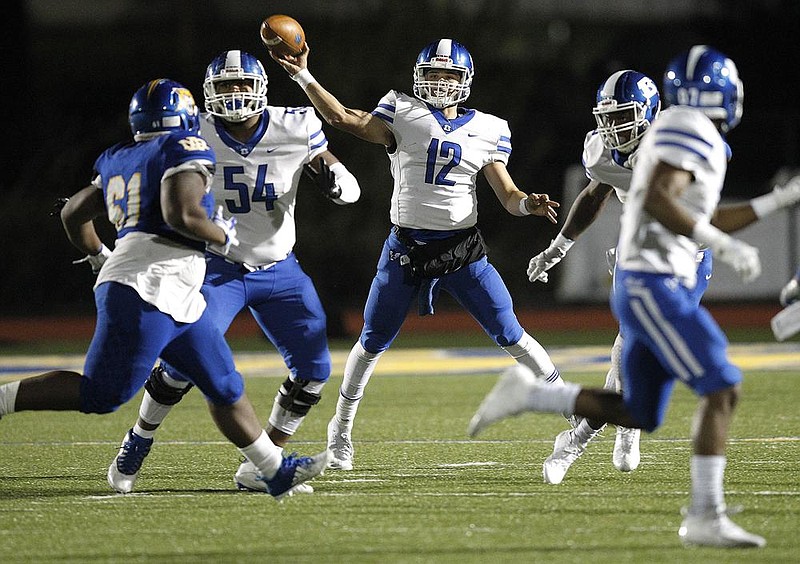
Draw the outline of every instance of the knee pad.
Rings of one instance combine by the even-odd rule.
[[[145,389],[155,401],[163,405],[171,406],[177,404],[182,398],[193,386],[190,382],[183,388],[176,388],[167,384],[165,376],[167,376],[163,366],[160,364],[151,371],[150,376],[145,383]]]
[[[313,405],[315,405],[321,400],[321,394],[312,393],[303,388],[309,384],[309,380],[287,378],[281,386],[276,399],[279,406],[292,414],[300,416],[305,416]]]

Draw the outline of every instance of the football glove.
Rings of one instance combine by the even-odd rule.
[[[745,283],[751,282],[761,275],[761,266],[758,249],[744,242],[729,236],[706,222],[697,222],[694,227],[692,235],[695,240],[710,247],[714,253],[714,258],[730,266]]]
[[[325,163],[324,159],[321,157],[317,159],[316,170],[309,164],[303,165],[303,172],[326,197],[332,200],[338,199],[342,193],[342,189],[336,184],[336,176],[329,166]]]
[[[751,205],[757,217],[762,218],[778,210],[796,205],[800,200],[800,175],[796,175],[785,182],[776,186],[772,191],[767,194],[757,197],[751,200]]]
[[[239,242],[236,236],[237,234],[236,225],[237,221],[235,217],[225,218],[223,214],[223,206],[220,205],[217,209],[212,218],[213,223],[220,227],[224,232],[226,237],[224,245],[214,244],[208,244],[208,248],[215,253],[223,256],[227,255],[232,246],[237,246]]]
[[[72,264],[78,264],[86,262],[91,266],[93,274],[98,274],[102,266],[111,255],[112,251],[102,244],[100,250],[95,255],[88,255],[81,259],[73,261]]]
[[[547,284],[549,277],[547,271],[561,261],[575,242],[567,238],[559,233],[548,248],[531,259],[528,266],[527,273],[530,282],[540,281]]]

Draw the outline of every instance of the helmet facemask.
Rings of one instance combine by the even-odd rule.
[[[448,57],[446,61],[434,61],[416,64],[414,70],[414,95],[435,107],[441,109],[456,105],[466,100],[470,94],[470,90],[472,79],[472,74],[469,68],[453,64]],[[433,69],[457,73],[460,77],[457,83],[443,78],[435,80],[428,80],[426,75]]]
[[[617,150],[624,153],[631,153],[638,145],[639,141],[651,124],[646,117],[647,109],[644,104],[634,101],[619,103],[612,98],[600,101],[592,110],[597,123],[597,131],[601,138],[605,147],[612,150]]]
[[[252,116],[262,114],[267,105],[267,93],[268,79],[261,63],[251,55],[243,52],[229,51],[219,56],[209,65],[203,87],[206,112],[234,123],[245,121]],[[232,88],[231,82],[240,82],[240,89]]]

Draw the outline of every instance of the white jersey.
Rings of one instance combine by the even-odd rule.
[[[231,248],[227,259],[254,267],[264,266],[287,258],[297,240],[294,216],[298,184],[304,165],[326,150],[328,145],[320,120],[311,107],[290,108],[267,106],[257,131],[249,142],[241,143],[229,136],[211,115],[203,114],[200,131],[217,155],[217,165],[211,188],[216,206],[222,205],[227,215],[235,216],[239,245]]]
[[[450,120],[418,99],[396,91],[390,91],[380,101],[378,106],[372,113],[383,120],[394,134],[397,146],[389,156],[394,183],[390,214],[392,223],[401,227],[434,230],[452,230],[473,227],[477,221],[476,175],[483,167],[492,162],[507,164],[511,152],[510,131],[506,121],[491,115],[469,109],[461,111],[456,119]]]
[[[694,179],[678,197],[679,203],[697,220],[709,220],[718,204],[727,168],[728,147],[712,122],[699,109],[677,106],[662,112],[644,137],[638,149],[638,157],[628,198],[623,209],[617,263],[622,269],[646,272],[674,274],[690,289],[696,284],[696,257],[699,244],[690,238],[672,232],[650,216],[643,208],[649,180],[656,165],[662,162],[692,173]]]
[[[635,153],[628,157],[624,164],[619,164],[615,160],[611,149],[605,148],[601,136],[594,130],[587,133],[585,138],[582,159],[582,163],[588,178],[613,187],[617,198],[624,203],[631,184],[632,174],[632,169]]]

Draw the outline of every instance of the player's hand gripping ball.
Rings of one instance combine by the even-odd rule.
[[[304,31],[298,22],[289,16],[285,15],[271,15],[262,22],[260,32],[261,38],[267,49],[277,55],[297,55],[302,51],[305,46],[305,35]]]

